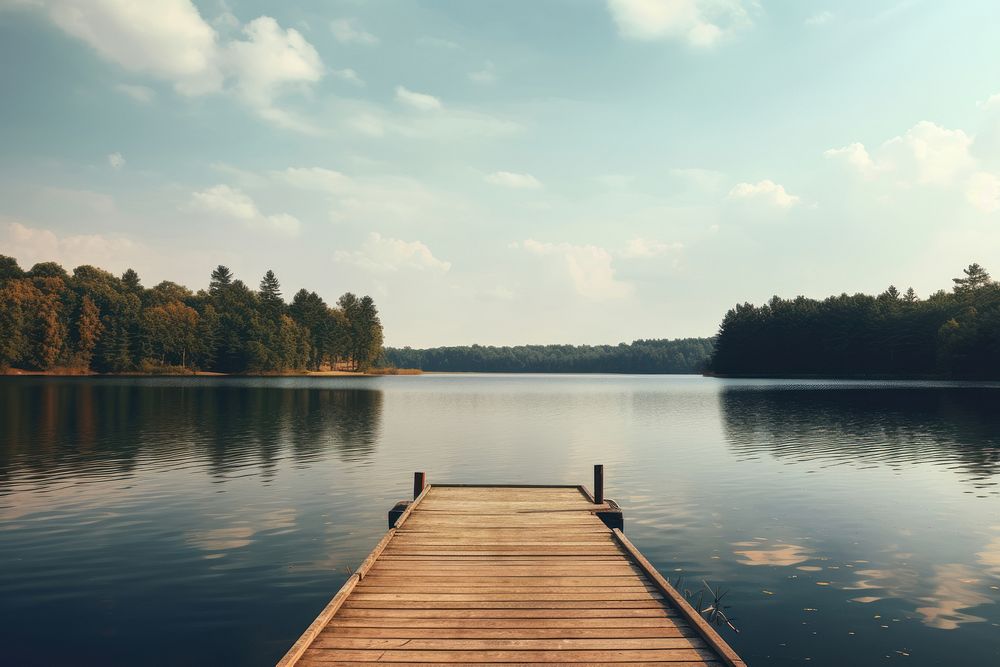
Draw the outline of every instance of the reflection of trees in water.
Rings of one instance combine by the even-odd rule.
[[[978,486],[990,485],[1000,466],[1000,414],[997,409],[1000,390],[973,388],[770,389],[727,387],[719,394],[727,439],[735,452],[745,455],[769,454],[777,458],[798,462],[816,460],[897,466],[912,463],[958,464],[973,477],[972,482]]]
[[[21,379],[0,382],[0,482],[29,471],[48,473],[61,470],[74,475],[105,475],[109,471],[131,471],[140,457],[153,463],[207,455],[210,470],[219,475],[248,465],[270,475],[286,453],[300,460],[318,459],[333,450],[342,461],[363,461],[371,456],[379,439],[383,398],[380,390],[358,388],[253,386],[206,381],[153,383],[103,380]]]

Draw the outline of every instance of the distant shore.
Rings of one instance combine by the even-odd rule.
[[[391,375],[419,375],[424,373],[418,369],[374,368],[367,371],[346,371],[342,370],[269,372],[259,373],[228,373],[201,371],[186,369],[171,369],[160,372],[133,372],[99,373],[94,371],[68,368],[59,368],[42,371],[13,368],[0,371],[0,376],[87,377],[371,377]]]

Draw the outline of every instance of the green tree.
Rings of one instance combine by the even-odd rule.
[[[956,278],[953,279],[955,293],[963,295],[975,294],[987,286],[991,283],[990,275],[984,268],[977,263],[973,263],[963,270],[964,277]]]
[[[88,294],[83,297],[79,318],[77,322],[77,362],[83,369],[89,369],[99,339],[103,328],[101,323],[99,310]]]
[[[27,275],[33,278],[59,278],[64,280],[68,278],[68,274],[62,266],[55,262],[43,262],[41,263],[36,263],[29,271]]]
[[[260,288],[258,294],[262,312],[268,318],[276,321],[283,313],[285,306],[280,289],[280,284],[273,271],[268,270],[264,275],[260,283]]]
[[[15,258],[4,255],[0,255],[0,283],[9,280],[19,279],[24,277],[24,273]]]
[[[212,271],[209,292],[213,295],[217,294],[220,290],[231,286],[233,279],[231,271],[223,265],[220,265]]]
[[[161,364],[179,365],[186,367],[191,355],[198,347],[199,317],[197,311],[177,300],[146,309],[143,315],[143,335],[144,349]]]
[[[121,276],[121,280],[126,289],[134,293],[139,294],[141,293],[143,289],[138,273],[129,267]]]

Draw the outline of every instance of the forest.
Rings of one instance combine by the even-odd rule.
[[[331,307],[317,293],[301,289],[287,304],[277,277],[268,269],[256,290],[235,278],[229,269],[221,265],[211,272],[210,288],[196,292],[168,280],[146,289],[132,268],[119,276],[89,265],[76,267],[71,274],[55,262],[42,262],[24,272],[15,259],[0,254],[0,371],[12,368],[39,371],[120,373],[127,372],[185,372],[262,373],[334,369],[366,370],[381,356],[383,333],[377,309],[371,297],[346,293]]]
[[[952,289],[939,291],[921,300],[911,288],[902,293],[893,285],[877,296],[861,294],[832,296],[820,301],[800,296],[792,300],[773,297],[766,305],[740,304],[728,312],[721,323],[709,369],[720,375],[747,376],[917,376],[959,378],[1000,378],[1000,286],[981,265],[972,264],[953,280]]]
[[[422,349],[402,348],[385,348],[385,360],[392,366],[442,372],[623,373],[701,373],[704,369],[712,350],[712,340],[705,337],[670,340],[637,340],[629,344],[591,346],[587,345],[531,345],[507,347],[483,346],[479,345]]]

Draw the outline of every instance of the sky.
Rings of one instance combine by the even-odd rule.
[[[303,286],[333,302],[347,290],[376,299],[389,345],[592,343],[713,335],[725,311],[741,302],[913,287],[921,297],[945,287],[972,261],[1000,273],[1000,2],[898,1],[716,0],[285,2],[238,0],[0,0],[0,254],[14,255],[25,269],[40,261],[138,271],[147,288],[167,279],[201,290],[219,263],[253,286],[268,268],[277,274],[287,299]]]

